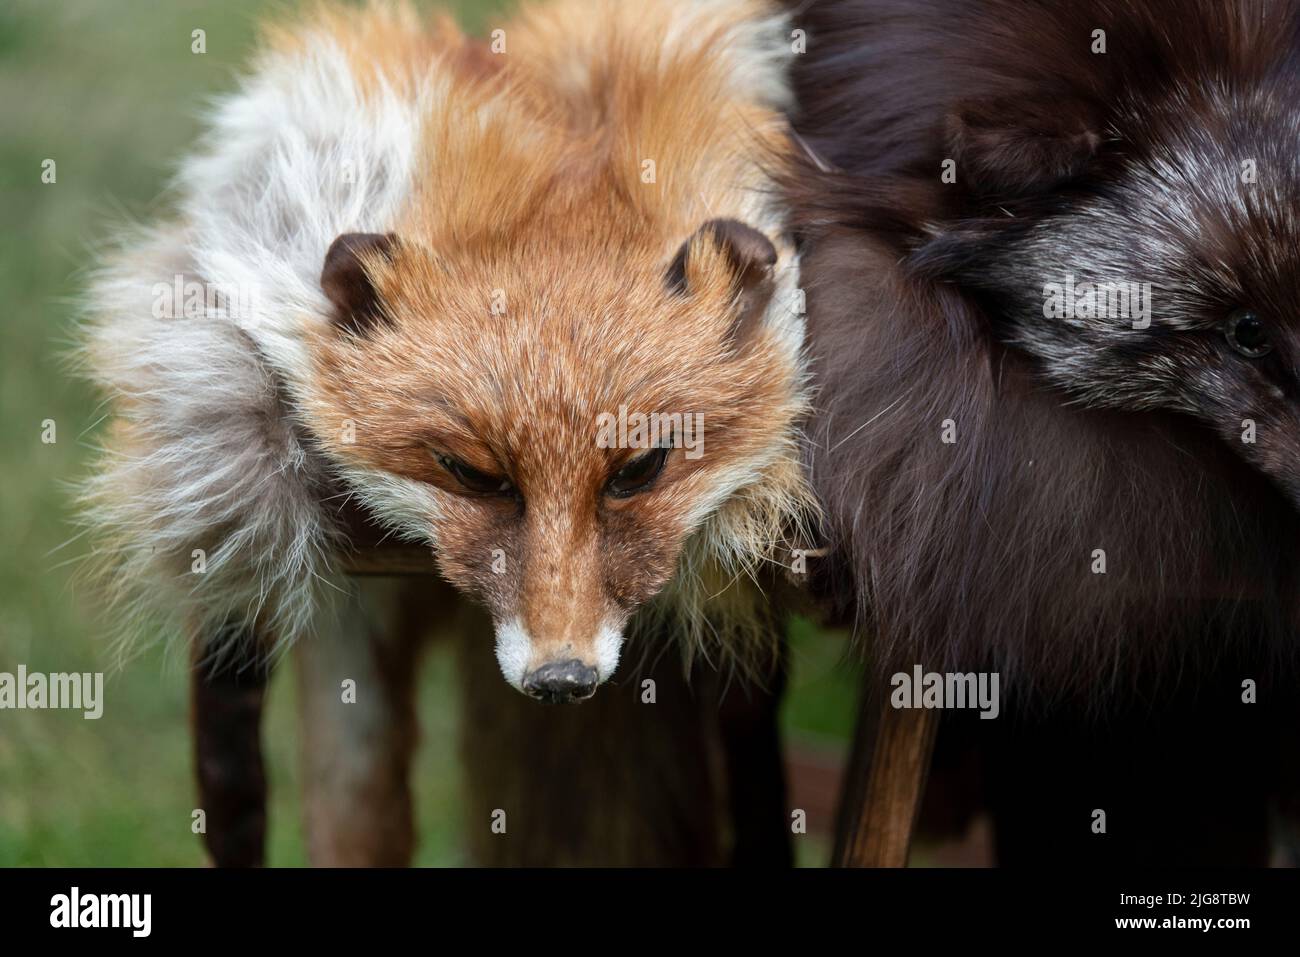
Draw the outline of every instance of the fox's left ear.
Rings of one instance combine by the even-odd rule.
[[[715,219],[706,222],[681,246],[668,268],[665,278],[669,291],[679,295],[689,295],[719,282],[729,282],[736,305],[735,319],[729,331],[730,341],[740,344],[759,324],[774,291],[774,268],[778,260],[778,254],[772,242],[761,232],[734,219]]]
[[[945,133],[947,153],[955,160],[957,181],[972,187],[976,193],[1031,194],[1048,190],[1083,173],[1096,154],[1102,140],[1088,111],[1054,102],[1015,102],[996,101],[989,103],[966,103],[947,117]],[[1015,124],[1007,124],[1007,116],[1015,117]]]
[[[385,320],[381,298],[373,282],[371,269],[380,262],[393,260],[397,242],[395,234],[347,233],[336,237],[327,251],[321,276],[321,287],[335,308],[333,319],[337,327],[363,335]]]

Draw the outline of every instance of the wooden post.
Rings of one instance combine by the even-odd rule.
[[[241,635],[236,644],[249,652],[215,664],[206,658],[219,636],[196,634],[191,635],[191,723],[199,809],[206,813],[206,830],[202,838],[215,867],[254,867],[263,865],[265,852],[267,786],[260,733],[269,667],[258,654],[271,643]],[[390,542],[382,547],[367,545],[342,557],[346,573],[352,575],[437,575],[430,549]]]
[[[832,865],[848,867],[905,867],[924,789],[939,721],[939,712],[927,709],[893,709],[881,694],[875,692],[872,678],[864,681],[855,738],[841,798]]]

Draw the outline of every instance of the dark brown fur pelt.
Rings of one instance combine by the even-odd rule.
[[[816,410],[811,428],[811,470],[833,551],[826,590],[858,614],[883,674],[918,661],[935,670],[1002,671],[1004,694],[1043,702],[1072,697],[1095,709],[1118,692],[1138,689],[1152,708],[1162,692],[1196,675],[1226,697],[1247,678],[1286,685],[1297,646],[1296,548],[1300,533],[1284,461],[1300,436],[1279,424],[1260,451],[1233,448],[1218,405],[1181,387],[1209,354],[1229,385],[1258,373],[1222,358],[1222,340],[1206,315],[1206,286],[1243,288],[1278,315],[1278,374],[1293,375],[1300,335],[1281,304],[1295,301],[1300,173],[1295,154],[1300,117],[1297,5],[1211,2],[1035,2],[1031,0],[826,0],[800,5],[795,21],[808,33],[808,53],[796,59],[797,129],[815,157],[789,190],[802,216]],[[1032,313],[1043,282],[1068,272],[1099,279],[1127,271],[1166,290],[1146,335],[1123,339],[1101,325],[1052,325]],[[1235,158],[1257,157],[1272,178],[1266,192],[1239,197],[1216,171],[1193,175]],[[955,157],[956,183],[941,182],[942,162]],[[1092,54],[1089,41],[1105,30],[1108,53]],[[1098,550],[1105,551],[1105,574],[1093,572]],[[1166,194],[1152,177],[1167,166]]]

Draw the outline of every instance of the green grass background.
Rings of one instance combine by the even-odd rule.
[[[245,0],[6,0],[0,7],[0,276],[0,618],[0,671],[107,671],[104,716],[95,722],[69,711],[0,711],[0,865],[201,865],[205,857],[189,826],[194,802],[189,746],[184,656],[162,642],[116,671],[105,638],[113,630],[76,571],[84,542],[62,545],[77,532],[71,523],[69,484],[85,474],[99,421],[95,395],[70,373],[64,359],[90,253],[116,222],[150,218],[177,159],[192,145],[207,98],[231,88],[253,40],[258,16],[286,7]],[[417,864],[442,865],[461,863],[455,746],[455,687],[449,657],[435,650],[421,675],[422,744],[415,779],[421,834]],[[842,745],[852,702],[848,676],[839,666],[843,642],[798,624],[791,692],[782,720],[793,737]],[[273,684],[264,735],[272,793],[268,863],[287,867],[306,863],[298,813],[293,682],[285,667]],[[463,0],[449,4],[468,28],[481,31],[508,3],[503,0]],[[801,861],[821,864],[826,848],[813,838],[799,844]],[[191,30],[206,30],[207,53],[191,53]],[[57,161],[57,182],[41,183],[42,161]],[[41,443],[42,421],[56,421],[57,442]]]

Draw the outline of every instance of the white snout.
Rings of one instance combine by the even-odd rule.
[[[497,623],[495,653],[504,678],[513,687],[522,692],[524,679],[528,673],[546,663],[535,652],[532,639],[520,618],[516,617],[507,621]],[[597,669],[599,683],[604,683],[612,676],[618,665],[623,638],[622,629],[609,622],[602,625],[586,653],[577,652],[571,656],[585,661]]]

